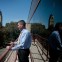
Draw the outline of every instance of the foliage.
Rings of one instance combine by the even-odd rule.
[[[3,47],[1,46],[6,47],[4,46],[12,40],[15,40],[18,36],[19,35],[19,31],[17,27],[17,22],[13,22],[9,23],[6,23],[6,26],[1,29],[0,30],[0,47]]]
[[[45,26],[39,23],[32,23],[31,26],[31,32],[34,34],[38,34],[43,37],[48,37],[50,33],[50,31],[45,28]]]

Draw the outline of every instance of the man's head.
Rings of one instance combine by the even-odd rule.
[[[21,29],[25,28],[26,24],[24,20],[20,20],[18,23],[18,26],[19,30],[23,30]]]
[[[61,23],[57,23],[55,26],[55,29],[58,30],[62,30],[62,22],[59,22]]]

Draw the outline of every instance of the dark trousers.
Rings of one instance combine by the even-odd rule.
[[[29,58],[28,58],[30,51],[29,53],[29,49],[19,49],[18,52],[18,56],[19,62],[29,62]]]
[[[57,62],[59,55],[59,51],[52,49],[49,50],[50,59],[49,57],[49,62]]]

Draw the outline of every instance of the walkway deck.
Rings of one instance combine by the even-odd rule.
[[[38,43],[36,42],[34,45],[33,41],[30,49],[32,54],[32,56],[34,60],[34,62],[48,62],[48,61],[47,57],[43,54],[41,49],[40,48]],[[46,51],[45,50],[45,52],[46,52]]]

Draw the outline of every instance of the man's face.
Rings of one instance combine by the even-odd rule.
[[[62,30],[62,26],[58,29]]]
[[[18,24],[18,28],[19,30],[23,29],[23,23],[19,22]]]

